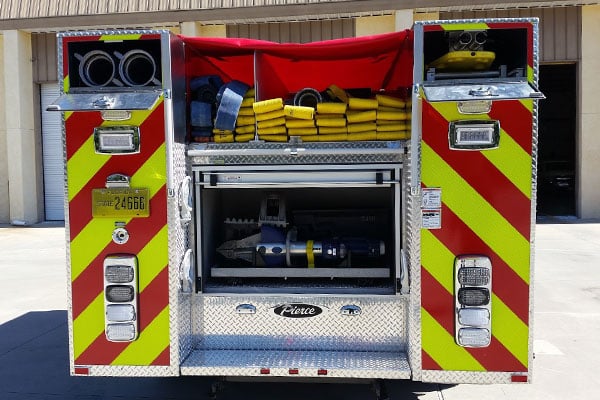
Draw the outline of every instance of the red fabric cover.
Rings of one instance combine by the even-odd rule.
[[[180,36],[185,43],[186,53],[186,71],[188,79],[199,76],[213,74],[220,75],[225,82],[235,79],[257,88],[257,100],[279,97],[290,98],[301,89],[309,87],[322,91],[334,84],[344,89],[361,88],[369,88],[374,92],[382,91],[403,93],[412,85],[413,49],[412,30],[405,30],[400,32],[353,38],[331,40],[304,44],[280,43],[248,39],[220,38],[207,38]]]

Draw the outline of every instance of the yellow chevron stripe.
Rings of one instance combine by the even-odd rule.
[[[163,350],[169,345],[169,308],[167,305],[159,314],[140,334],[137,340],[129,344],[126,348],[111,364],[114,365],[148,365],[157,358]]]
[[[71,279],[75,280],[81,273],[112,239],[110,234],[114,228],[114,220],[105,218],[93,218],[71,243],[70,249],[71,257]],[[147,161],[142,166],[131,179],[131,183],[133,187],[148,187],[152,198],[164,184],[166,180],[165,161],[165,144],[163,143]],[[126,219],[126,224],[131,219]]]
[[[463,347],[456,345],[454,337],[447,332],[423,307],[421,311],[422,329],[423,333],[422,338],[422,344],[423,350],[439,364],[442,369],[447,370],[476,371],[485,371],[485,368]]]
[[[534,71],[532,67],[528,65],[527,68],[527,74],[528,82],[533,82],[534,80]]]
[[[492,295],[492,310],[491,314],[492,326],[492,333],[506,348],[510,352],[525,366],[528,366],[528,327],[521,319],[516,316],[508,306],[500,300],[497,296]]]
[[[468,30],[484,30],[489,29],[488,25],[484,23],[466,23],[462,24],[440,24],[441,28],[447,31]]]
[[[104,293],[102,292],[92,302],[73,322],[73,337],[74,359],[78,358],[94,341],[104,330]]]
[[[63,80],[63,91],[64,93],[68,93],[70,86],[70,79],[68,74]]]
[[[422,164],[428,166],[422,170],[422,180],[427,186],[436,187],[443,181],[446,188],[453,188],[443,192],[444,203],[462,220],[508,264],[525,282],[529,283],[530,243],[507,221],[475,190],[423,141],[422,146]]]
[[[110,158],[110,156],[100,156],[95,153],[94,140],[93,135],[90,135],[83,145],[77,151],[67,162],[68,183],[68,200],[71,201],[95,175]]]
[[[531,156],[518,145],[511,136],[501,129],[499,145],[498,149],[483,151],[481,153],[528,198],[531,198],[531,171],[532,165]],[[451,102],[432,103],[432,105],[447,121],[466,120],[472,119],[477,120],[491,120],[487,114],[469,115],[464,115],[459,113],[455,103]]]
[[[106,35],[102,35],[99,40],[102,41],[114,41],[133,40],[138,40],[140,39],[142,35],[140,34],[110,34]]]
[[[168,230],[166,224],[148,243],[137,255],[139,265],[144,267],[140,269],[138,281],[139,291],[143,291],[168,264],[168,254],[166,250],[168,246]]]
[[[520,99],[519,102],[531,113],[533,113],[534,103],[534,101],[530,99]]]
[[[421,262],[423,267],[451,294],[454,294],[454,276],[453,267],[455,255],[427,229],[421,229]]]

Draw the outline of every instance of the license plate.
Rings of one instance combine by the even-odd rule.
[[[149,217],[149,189],[145,188],[108,188],[106,189],[93,189],[92,194],[92,215],[95,217],[122,217],[126,218],[137,217]]]

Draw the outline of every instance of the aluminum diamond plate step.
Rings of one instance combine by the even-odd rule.
[[[315,377],[319,376],[349,378],[365,378],[408,379],[412,377],[406,353],[386,352],[343,352],[321,351],[219,350],[196,350],[185,360],[181,367],[181,375],[241,376],[290,376]]]

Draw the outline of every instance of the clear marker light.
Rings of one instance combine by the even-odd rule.
[[[458,311],[458,320],[461,325],[474,326],[487,326],[490,322],[490,313],[488,309],[484,308],[465,308]]]
[[[467,347],[485,347],[490,345],[491,339],[491,335],[489,329],[477,328],[460,328],[458,334],[458,341],[460,345]]]
[[[112,265],[106,267],[105,272],[105,278],[107,282],[112,283],[129,283],[133,281],[134,275],[134,270],[132,267],[124,265]]]
[[[106,316],[108,321],[115,322],[129,322],[135,320],[135,309],[133,305],[125,304],[112,304],[106,306]]]
[[[136,335],[135,326],[132,322],[127,324],[108,324],[106,330],[106,335],[109,341],[130,341],[134,339]]]
[[[474,267],[461,267],[458,272],[458,280],[460,285],[469,286],[485,286],[489,284],[490,280],[490,269],[486,268]]]

